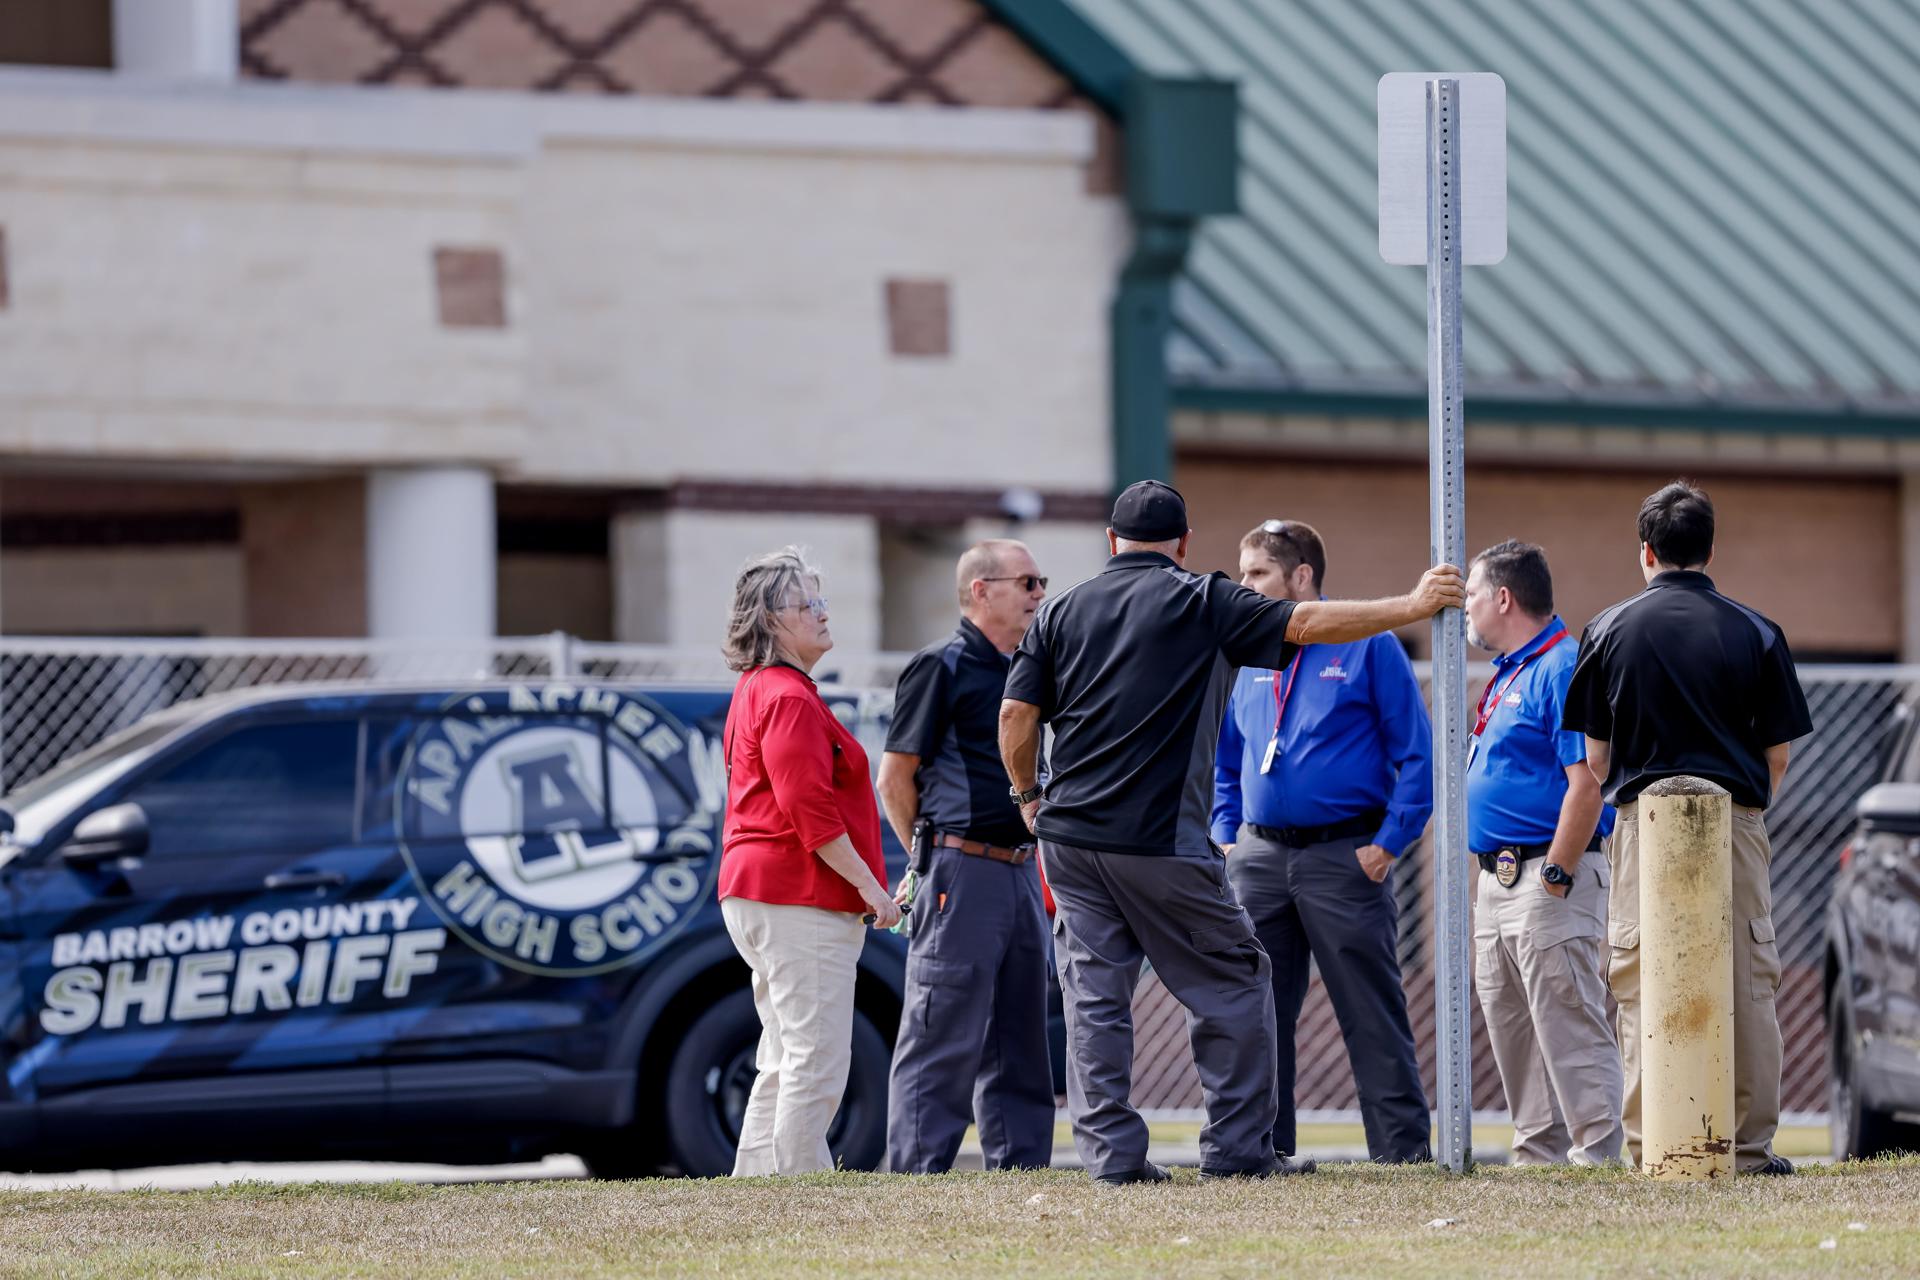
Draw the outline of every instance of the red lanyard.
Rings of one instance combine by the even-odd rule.
[[[1277,672],[1273,684],[1276,706],[1276,720],[1273,736],[1277,741],[1280,732],[1286,706],[1294,686],[1304,653],[1303,648],[1296,652],[1296,656],[1288,671],[1288,678],[1284,695],[1281,689]]]
[[[1477,720],[1472,732],[1476,738],[1483,734],[1494,711],[1522,673],[1527,665],[1567,638],[1569,634],[1564,628],[1520,662],[1496,696],[1493,681],[1490,679],[1477,708]]]

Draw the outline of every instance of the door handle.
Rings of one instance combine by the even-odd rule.
[[[264,888],[271,891],[285,890],[334,888],[344,886],[347,882],[347,877],[343,872],[328,870],[298,870],[288,872],[268,874],[263,881]]]

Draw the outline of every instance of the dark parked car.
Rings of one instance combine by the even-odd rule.
[[[364,1157],[489,1161],[578,1152],[602,1175],[728,1172],[752,1070],[758,1019],[714,897],[725,770],[718,752],[726,689],[635,689],[559,683],[405,690],[373,687],[259,691],[177,706],[57,768],[7,798],[13,833],[0,848],[0,998],[5,1008],[0,1148],[13,1169],[63,1170],[208,1160]],[[902,987],[904,943],[875,933],[861,961],[851,1083],[830,1140],[848,1166],[872,1168],[883,1156],[886,1077]],[[829,698],[853,721],[868,713],[850,693]],[[888,837],[892,874],[902,855]]]
[[[1842,856],[1827,916],[1826,990],[1829,1034],[1830,1116],[1835,1157],[1867,1157],[1894,1150],[1920,1150],[1920,718],[1909,703],[1896,720],[1879,778],[1857,804],[1855,828]]]

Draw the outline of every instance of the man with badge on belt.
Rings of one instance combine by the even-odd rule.
[[[1476,988],[1513,1123],[1513,1163],[1602,1165],[1620,1160],[1622,1071],[1606,1005],[1603,953],[1608,913],[1609,870],[1600,850],[1615,821],[1586,762],[1585,738],[1560,727],[1578,650],[1554,608],[1549,564],[1541,547],[1511,539],[1481,552],[1469,569],[1466,608],[1468,641],[1498,655],[1474,718],[1467,768],[1468,845],[1481,865],[1475,911]]]
[[[889,1086],[888,1154],[894,1172],[941,1173],[951,1169],[968,1124],[977,1119],[986,1168],[1045,1168],[1051,1163],[1055,1108],[1046,1026],[1049,934],[1032,838],[1009,792],[997,745],[998,717],[1011,657],[1045,595],[1047,583],[1024,543],[989,539],[966,550],[956,566],[961,622],[954,634],[914,655],[900,677],[877,784],[889,821],[914,858],[906,989]]]
[[[1397,858],[1419,837],[1432,811],[1431,724],[1406,650],[1389,633],[1338,643],[1305,645],[1279,670],[1240,670],[1218,740],[1212,820],[1212,836],[1229,854],[1227,874],[1274,964],[1273,993],[1278,1032],[1276,1151],[1287,1156],[1296,1150],[1294,1030],[1309,986],[1310,959],[1317,959],[1355,1077],[1369,1153],[1377,1163],[1430,1161],[1430,1116],[1420,1077],[1397,953],[1397,906],[1387,878]],[[1246,534],[1240,548],[1241,584],[1277,601],[1322,602],[1327,560],[1323,541],[1311,525],[1270,519]]]
[[[1057,908],[1055,936],[1068,1031],[1068,1097],[1077,1148],[1091,1177],[1108,1184],[1166,1181],[1167,1173],[1147,1159],[1148,1127],[1130,1102],[1134,1039],[1131,1004],[1144,961],[1187,1011],[1189,1036],[1208,1111],[1199,1138],[1202,1178],[1261,1178],[1305,1168],[1276,1158],[1272,965],[1227,880],[1225,860],[1208,835],[1212,758],[1235,667],[1285,668],[1301,646],[1339,644],[1420,621],[1465,599],[1460,570],[1438,565],[1408,595],[1374,602],[1275,599],[1184,567],[1190,533],[1183,497],[1164,483],[1144,480],[1125,489],[1115,504],[1108,534],[1112,555],[1102,573],[1052,598],[1040,609],[1014,657],[1001,710],[999,746],[1025,819],[1037,832]],[[1041,786],[1037,764],[1043,723],[1052,726],[1051,777]]]

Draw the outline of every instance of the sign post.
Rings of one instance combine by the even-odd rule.
[[[1465,567],[1464,428],[1461,349],[1462,265],[1498,262],[1505,254],[1505,102],[1503,81],[1489,73],[1391,73],[1379,83],[1380,250],[1387,263],[1426,265],[1431,561]],[[1471,1165],[1471,974],[1473,965],[1464,784],[1469,741],[1465,692],[1466,639],[1464,611],[1448,608],[1432,621],[1436,893],[1437,1158],[1450,1171],[1465,1172]]]

